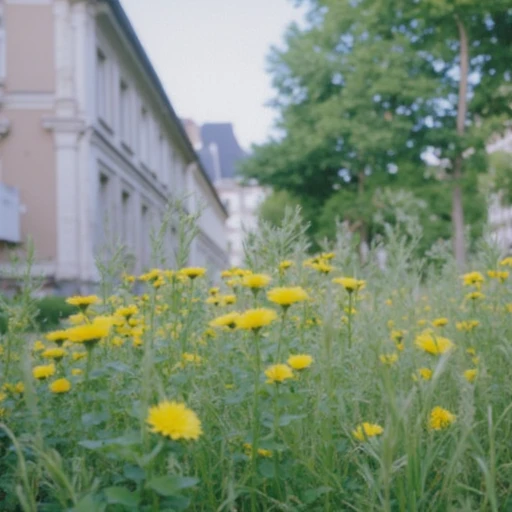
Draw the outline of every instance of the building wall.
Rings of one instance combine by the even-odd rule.
[[[200,220],[201,238],[195,245],[190,263],[221,264],[225,256],[226,243],[224,225],[226,215],[199,169],[188,171],[195,164],[196,156],[185,141],[180,127],[159,94],[113,12],[107,4],[66,0],[4,0],[0,5],[0,17],[5,19],[5,29],[0,25],[0,180],[19,189],[27,211],[22,218],[23,235],[33,234],[38,258],[46,263],[47,274],[56,278],[67,292],[78,283],[83,283],[82,292],[99,279],[95,258],[101,248],[122,241],[133,256],[133,272],[139,272],[157,262],[151,260],[150,231],[158,229],[169,201],[190,194],[195,209],[203,200],[207,207]],[[164,242],[164,262],[172,266],[176,239],[170,228]],[[7,124],[11,130],[2,138]],[[2,78],[5,74],[9,78],[4,86]]]
[[[199,227],[203,233],[213,237],[209,244],[194,244],[190,260],[191,264],[223,258],[226,249],[225,226],[225,215],[202,174],[187,153],[173,120],[165,115],[165,106],[159,103],[158,98],[148,82],[147,75],[127,54],[122,35],[112,30],[109,18],[99,18],[96,25],[95,72],[95,92],[106,94],[107,102],[95,101],[94,142],[97,153],[97,186],[106,172],[109,176],[109,207],[105,213],[111,231],[121,236],[123,242],[134,249],[137,262],[136,267],[137,272],[152,264],[148,227],[157,227],[164,214],[168,201],[190,195],[188,202],[189,212],[193,213],[205,206],[199,221]],[[123,212],[123,198],[130,197],[130,217],[133,221],[133,232],[122,227],[127,224]],[[172,264],[175,243],[170,230],[164,243],[167,260]],[[96,240],[104,234],[104,220],[95,219]]]
[[[234,266],[238,266],[243,265],[244,259],[244,246],[245,234],[256,230],[258,225],[258,213],[259,207],[267,195],[266,188],[256,185],[243,186],[234,179],[224,179],[216,183],[216,187],[219,194],[228,211],[229,215],[227,222],[227,227],[230,263]]]
[[[7,92],[19,92],[23,93],[32,92],[54,92],[54,42],[53,7],[51,3],[32,4],[19,2],[11,3],[7,0],[4,9],[5,29],[7,34],[6,41],[6,67],[8,78],[6,86]]]
[[[52,137],[43,127],[43,119],[52,113],[52,94],[54,86],[54,71],[53,7],[50,2],[35,4],[5,1],[0,7],[0,14],[3,23],[0,32],[0,120],[8,127],[4,137],[0,136],[0,180],[6,184],[18,188],[22,205],[21,222],[22,239],[25,243],[30,235],[37,249],[38,269],[46,273],[53,271],[56,252],[56,191],[54,149]],[[0,247],[0,261],[7,261],[8,249]]]
[[[25,109],[9,109],[6,113],[10,123],[10,135],[0,141],[1,179],[5,184],[17,187],[20,192],[20,199],[23,206],[23,211],[21,217],[21,228],[22,238],[25,242],[30,234],[37,249],[38,259],[45,261],[54,261],[56,254],[56,234],[55,230],[56,216],[56,188],[54,166],[54,153],[52,136],[42,128],[41,119],[48,111]]]

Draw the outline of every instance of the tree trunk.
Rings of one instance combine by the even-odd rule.
[[[358,230],[360,239],[358,248],[359,252],[360,263],[363,264],[366,262],[367,250],[367,240],[368,236],[366,223],[364,219],[361,222]],[[358,193],[360,197],[363,195],[364,191],[365,176],[364,169],[358,173]]]
[[[463,155],[459,154],[453,163],[452,217],[453,241],[454,254],[458,267],[462,270],[465,264],[464,216],[462,200],[462,188],[461,184],[463,161]],[[467,113],[467,92],[469,65],[469,50],[468,39],[466,29],[460,18],[456,16],[456,21],[459,33],[460,53],[460,76],[458,96],[458,106],[456,123],[458,136],[463,136],[465,129],[465,124]]]

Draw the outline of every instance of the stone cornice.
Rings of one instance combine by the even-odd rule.
[[[86,128],[86,124],[84,120],[80,118],[64,118],[52,116],[44,116],[42,119],[42,124],[45,129],[59,133],[75,133],[78,135],[83,133]]]

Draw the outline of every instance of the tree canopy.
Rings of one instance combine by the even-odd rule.
[[[407,189],[427,204],[422,218],[428,242],[440,237],[449,239],[451,219],[463,223],[462,206],[466,202],[466,220],[472,222],[483,215],[484,203],[476,194],[476,174],[486,169],[485,145],[490,135],[502,131],[511,117],[512,93],[510,58],[512,47],[512,0],[481,2],[468,0],[302,0],[308,9],[306,26],[291,25],[286,34],[284,49],[274,48],[268,60],[276,95],[272,103],[279,113],[277,124],[280,136],[254,148],[252,157],[244,164],[243,173],[278,191],[285,189],[294,200],[306,205],[315,231],[327,234],[332,228],[335,214],[351,223],[364,239],[368,239],[374,230],[373,219],[379,207],[374,195],[381,189]],[[460,209],[454,219],[453,213],[458,201]],[[466,201],[462,201],[461,191],[466,193]]]

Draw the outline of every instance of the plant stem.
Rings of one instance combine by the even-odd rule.
[[[251,500],[251,511],[256,512],[257,508],[256,494],[257,480],[257,467],[256,469],[259,437],[259,387],[261,368],[260,339],[258,329],[254,333],[254,342],[255,362],[253,406],[252,416],[253,422],[252,439],[251,462],[251,475],[252,479]]]
[[[352,292],[349,292],[349,296],[348,315],[348,345],[350,349],[352,346],[352,304],[353,300],[352,296],[353,296]]]

